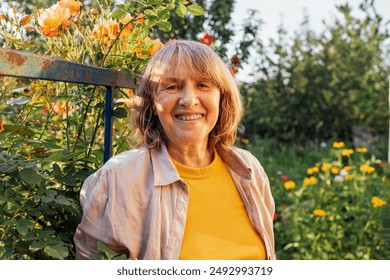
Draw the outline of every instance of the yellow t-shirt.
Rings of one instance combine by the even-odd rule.
[[[202,168],[190,168],[173,161],[181,177],[189,187],[189,201],[186,224],[182,246],[179,259],[196,260],[251,260],[266,259],[266,254],[264,244],[261,237],[253,227],[239,193],[225,165],[217,153],[215,153],[215,158],[209,166]]]

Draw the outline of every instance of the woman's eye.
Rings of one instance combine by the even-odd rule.
[[[169,91],[178,90],[179,89],[179,85],[174,84],[172,85],[165,86],[167,87],[165,89]]]
[[[200,83],[199,82],[198,87],[203,88],[209,88],[210,86],[208,84],[204,83]]]

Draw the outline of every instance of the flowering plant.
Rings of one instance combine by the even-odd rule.
[[[104,94],[104,88],[46,81],[28,81],[6,77],[0,77],[0,218],[0,259],[70,259],[74,257],[73,233],[81,217],[78,196],[82,181],[102,164]],[[122,5],[110,0],[96,1],[62,0],[49,7],[40,9],[28,15],[20,13],[15,9],[6,14],[0,14],[0,36],[3,40],[3,47],[20,49],[40,53],[75,62],[114,69],[134,78],[142,72],[148,60],[164,44],[154,36],[156,32],[168,32],[171,27],[169,20],[172,11],[184,17],[188,12],[197,15],[203,14],[203,8],[187,0],[171,0],[167,1],[153,0],[126,1]],[[130,147],[129,136],[132,132],[130,115],[134,102],[134,94],[132,90],[115,89],[113,154],[118,153]]]
[[[345,148],[345,142],[334,142],[328,157],[323,158],[312,166],[308,167],[304,176],[295,174],[282,174],[277,181],[271,178],[271,183],[276,202],[276,211],[279,217],[275,222],[276,241],[279,258],[284,259],[388,259],[387,243],[383,234],[386,219],[389,208],[389,187],[388,180],[390,172],[389,167],[386,163],[369,155],[367,147]]]

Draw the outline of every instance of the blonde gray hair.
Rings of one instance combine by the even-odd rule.
[[[199,42],[184,40],[171,40],[164,45],[150,60],[143,74],[136,94],[141,97],[142,101],[140,108],[136,112],[135,120],[136,124],[137,146],[145,145],[150,148],[158,148],[163,144],[168,144],[165,134],[156,113],[154,111],[154,98],[158,91],[160,84],[168,70],[171,66],[180,76],[180,69],[186,68],[191,73],[192,77],[206,80],[217,86],[221,93],[219,115],[216,125],[209,134],[208,149],[211,151],[219,145],[230,146],[234,144],[236,138],[238,125],[243,115],[243,110],[241,98],[236,82],[228,67],[214,50],[208,46]]]

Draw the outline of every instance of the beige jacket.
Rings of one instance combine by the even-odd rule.
[[[83,211],[83,216],[75,234],[74,239],[76,246],[76,259],[90,259],[90,253],[99,252],[97,248],[97,241],[104,242],[118,252],[127,252],[129,259],[168,260],[178,260],[185,228],[189,193],[187,185],[181,179],[169,157],[166,147],[164,146],[159,150],[144,147],[127,151],[113,157],[101,168],[85,180],[80,195],[80,200]],[[254,227],[259,232],[265,243],[268,259],[275,259],[273,226],[274,202],[270,189],[268,178],[258,160],[250,152],[237,148],[219,148],[218,153],[226,164],[234,182],[242,198]]]

